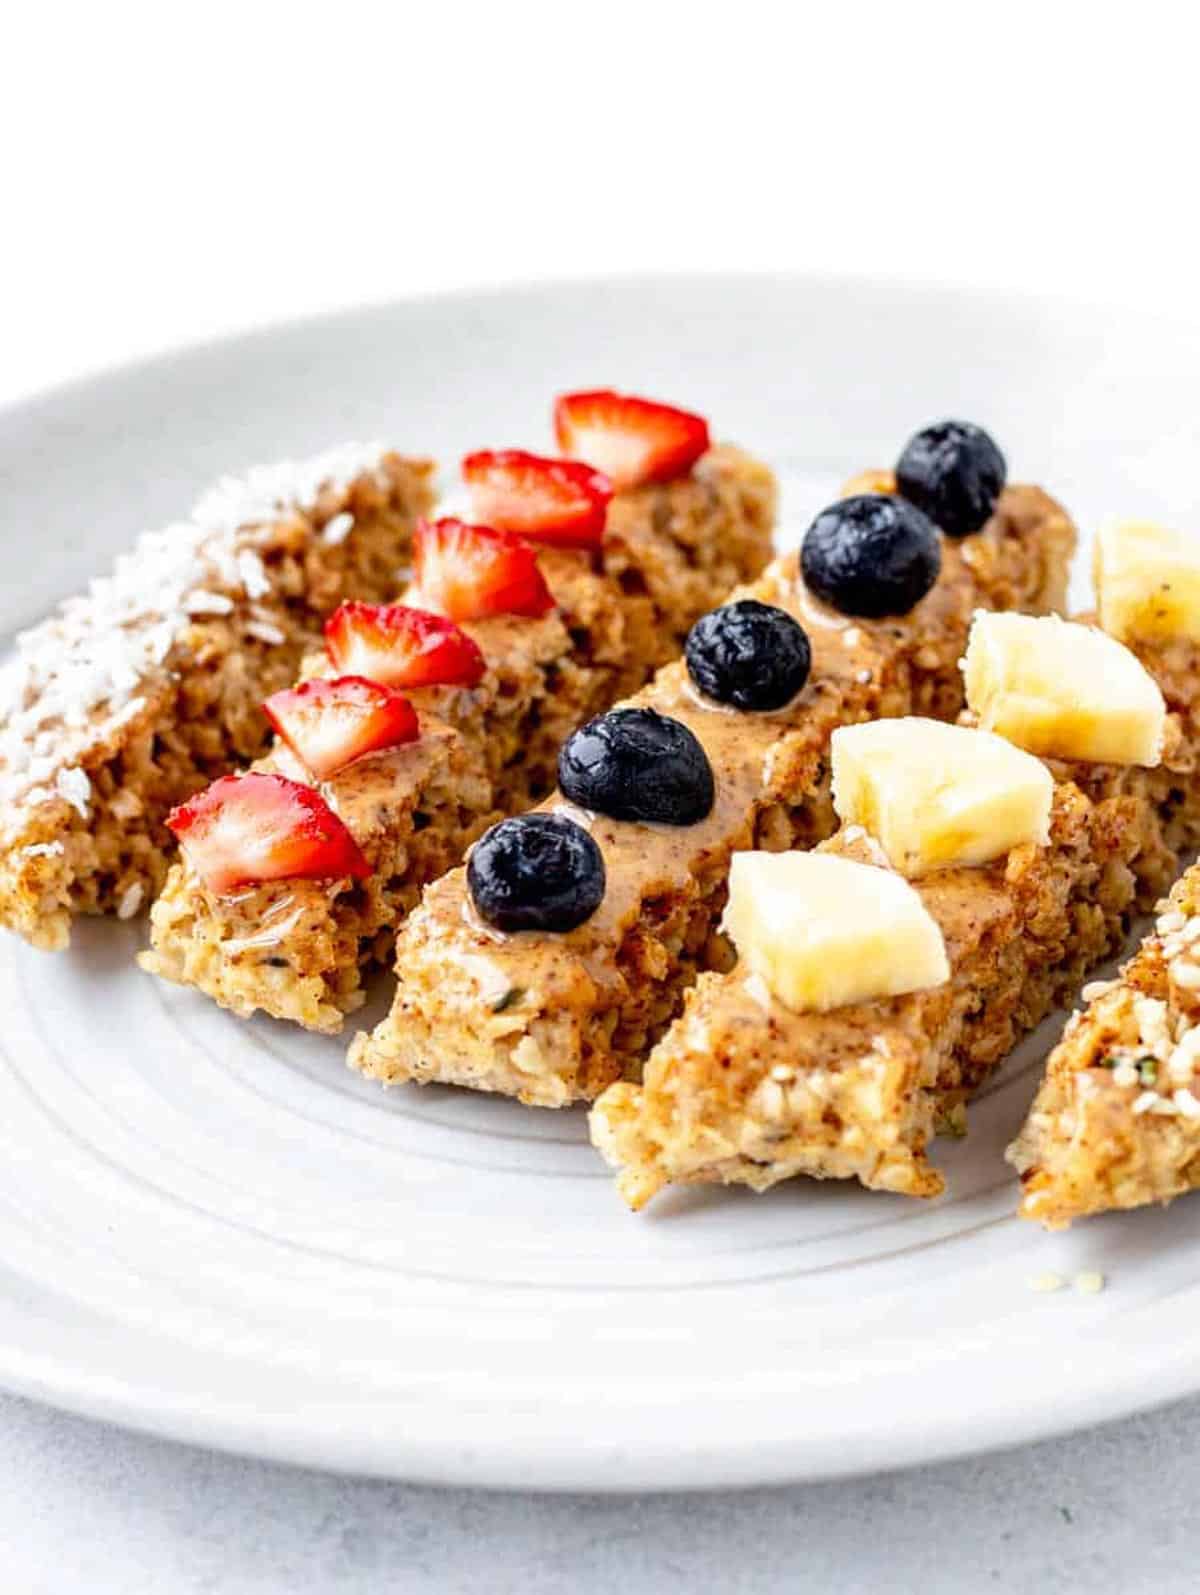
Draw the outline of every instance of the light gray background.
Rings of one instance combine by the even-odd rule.
[[[619,1595],[819,1591],[824,1595],[974,1595],[978,1591],[1183,1594],[1197,1589],[1196,1522],[1200,1402],[1193,1401],[1063,1440],[998,1455],[869,1479],[766,1492],[695,1496],[541,1497],[433,1490],[309,1473],[200,1451],[112,1429],[0,1396],[0,1537],[5,1595],[256,1595],[260,1592],[319,1595],[486,1591],[488,1595]]]

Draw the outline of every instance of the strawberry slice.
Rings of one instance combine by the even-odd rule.
[[[538,618],[554,607],[554,601],[539,568],[536,551],[527,541],[508,532],[447,518],[435,522],[419,521],[415,532],[413,557],[415,584],[423,601],[456,621],[470,621],[501,614]]]
[[[488,525],[552,545],[593,549],[600,547],[612,485],[603,474],[578,461],[545,458],[517,450],[475,452],[464,458],[462,470],[471,492],[475,514]]]
[[[603,471],[619,490],[685,475],[710,445],[708,426],[702,417],[670,406],[605,389],[567,394],[556,401],[554,419],[557,442],[563,453],[586,461]]]
[[[363,756],[416,740],[419,735],[418,717],[409,700],[397,691],[357,675],[332,678],[314,678],[270,696],[262,706],[273,727],[317,779],[324,779]]]
[[[213,891],[224,894],[239,886],[287,878],[330,879],[344,876],[366,878],[372,870],[349,831],[314,789],[276,774],[252,772],[222,777],[187,802],[173,809],[166,820],[195,870]]]
[[[350,600],[341,604],[324,626],[327,653],[335,668],[346,674],[363,676],[382,685],[403,688],[438,685],[475,686],[485,671],[485,661],[476,643],[451,619],[402,604],[377,605]]]

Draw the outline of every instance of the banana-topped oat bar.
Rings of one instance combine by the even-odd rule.
[[[1194,864],[1176,881],[1150,933],[1116,980],[1084,989],[1084,1010],[1073,1014],[1050,1057],[1031,1112],[1007,1156],[1021,1176],[1020,1214],[1053,1229],[1065,1228],[1078,1218],[1172,1199],[1200,1185],[1200,866]],[[1125,523],[1106,529],[1097,542],[1096,574],[1102,621],[1146,657],[1152,650],[1170,666],[1169,696],[1200,695],[1195,684],[1200,673],[1200,556],[1195,539],[1148,523]],[[1180,847],[1191,851],[1197,843],[1195,817],[1177,800],[1176,815]]]
[[[616,483],[587,463],[508,452],[473,454],[463,464],[473,504],[487,526],[447,519],[419,525],[414,548],[415,584],[399,605],[344,605],[327,626],[327,653],[308,662],[303,684],[267,702],[281,740],[254,773],[309,785],[345,825],[367,864],[357,877],[310,859],[307,875],[291,874],[251,849],[230,888],[215,878],[198,830],[185,819],[179,833],[185,849],[152,913],[152,948],[141,961],[150,972],[198,988],[240,1015],[258,1010],[317,1030],[333,1032],[362,1001],[370,972],[390,955],[392,938],[423,886],[460,860],[468,843],[495,818],[536,801],[552,788],[558,747],[579,723],[640,683],[730,582],[759,572],[768,558],[775,506],[775,480],[767,468],[732,446],[710,447],[704,422],[668,406],[595,394],[577,396],[590,404],[589,453],[605,461],[615,450]],[[308,823],[293,790],[261,788],[286,842]],[[240,828],[222,821],[212,833],[227,840],[235,866],[244,844]],[[246,794],[225,784],[220,801],[238,811]],[[386,693],[407,693],[412,726]]]
[[[692,631],[684,660],[667,665],[642,693],[568,742],[559,761],[560,789],[537,814],[508,821],[477,843],[468,865],[431,886],[397,942],[397,993],[387,1019],[352,1047],[351,1063],[376,1079],[460,1084],[552,1108],[592,1097],[638,1064],[677,1011],[687,985],[728,952],[717,932],[731,855],[740,848],[814,845],[834,830],[828,779],[829,738],[841,723],[917,712],[951,719],[963,706],[958,661],[977,607],[1049,610],[1061,605],[1075,531],[1061,507],[1036,487],[1003,487],[1003,461],[965,481],[971,505],[947,487],[926,503],[962,536],[944,536],[886,472],[856,484],[886,490],[853,494],[816,518],[798,557],[785,556]]]
[[[0,922],[42,949],[64,948],[76,913],[134,915],[164,880],[173,844],[163,822],[169,809],[221,772],[262,752],[269,738],[261,698],[292,679],[303,653],[319,639],[321,619],[344,595],[371,599],[392,593],[408,560],[413,523],[432,504],[432,462],[403,457],[378,445],[346,445],[301,462],[258,467],[242,478],[225,478],[201,498],[188,519],[144,536],[87,594],[64,602],[52,617],[17,638],[17,654],[0,675]]]
[[[966,1104],[1012,1047],[1122,942],[1132,912],[1154,898],[1175,865],[1172,842],[1200,817],[1196,727],[1168,709],[1152,673],[1119,642],[1088,626],[1009,615],[979,615],[964,662],[969,705],[984,729],[911,720],[844,728],[833,735],[833,782],[843,829],[820,850],[828,871],[849,861],[868,873],[859,895],[809,876],[810,856],[740,856],[727,922],[740,956],[733,971],[702,975],[682,1015],[649,1056],[641,1083],[616,1083],[592,1109],[592,1139],[619,1172],[620,1189],[635,1208],[671,1181],[740,1183],[759,1190],[796,1175],[858,1179],[869,1187],[928,1197],[943,1189],[926,1149],[937,1128],[962,1130]],[[942,936],[946,966],[939,977],[890,897],[901,885]]]

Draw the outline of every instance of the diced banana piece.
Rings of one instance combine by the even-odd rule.
[[[1093,570],[1100,622],[1106,632],[1120,640],[1166,640],[1177,638],[1200,640],[1200,537],[1176,532],[1150,522],[1126,521],[1102,528],[1095,543]]]
[[[992,730],[1031,752],[1046,757],[1149,766],[1160,763],[1167,711],[1158,685],[1126,646],[1094,627],[1053,618],[980,611],[973,620],[964,666],[967,701],[982,728]]]
[[[833,797],[836,810],[843,822],[861,825],[879,842],[892,865],[907,876],[917,876],[941,867],[982,865],[1025,843],[1048,844],[1053,785],[1051,773],[1040,760],[993,733],[912,717],[847,726],[834,731],[832,742]]]
[[[750,973],[760,976],[776,999],[796,1011],[823,1011],[867,999],[891,996],[944,984],[950,974],[941,930],[909,883],[891,871],[828,854],[745,852],[734,854],[725,925]]]

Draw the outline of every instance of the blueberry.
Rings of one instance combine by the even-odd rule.
[[[714,776],[707,756],[696,736],[682,723],[648,708],[619,708],[596,718],[571,735],[560,751],[558,765],[559,785],[565,796],[582,807],[618,819],[690,825],[708,816],[714,801]]]
[[[941,565],[941,545],[936,527],[917,507],[894,495],[860,495],[837,502],[818,515],[805,535],[801,550],[801,571],[809,589],[828,604],[846,614],[869,618],[907,613],[935,585]]]
[[[811,649],[807,635],[795,619],[784,610],[753,600],[742,600],[721,607],[701,617],[692,628],[686,641],[685,658],[693,685],[715,701],[749,711],[775,710],[790,702],[805,685],[811,666]]]
[[[484,833],[470,853],[466,879],[473,903],[482,920],[502,931],[570,931],[590,917],[605,897],[606,873],[602,853],[586,829],[564,816],[533,812],[503,820]]]
[[[947,534],[958,537],[978,531],[991,516],[1006,479],[1006,460],[989,434],[980,427],[964,421],[946,421],[927,427],[915,434],[904,448],[896,467],[898,492],[927,515]]]

